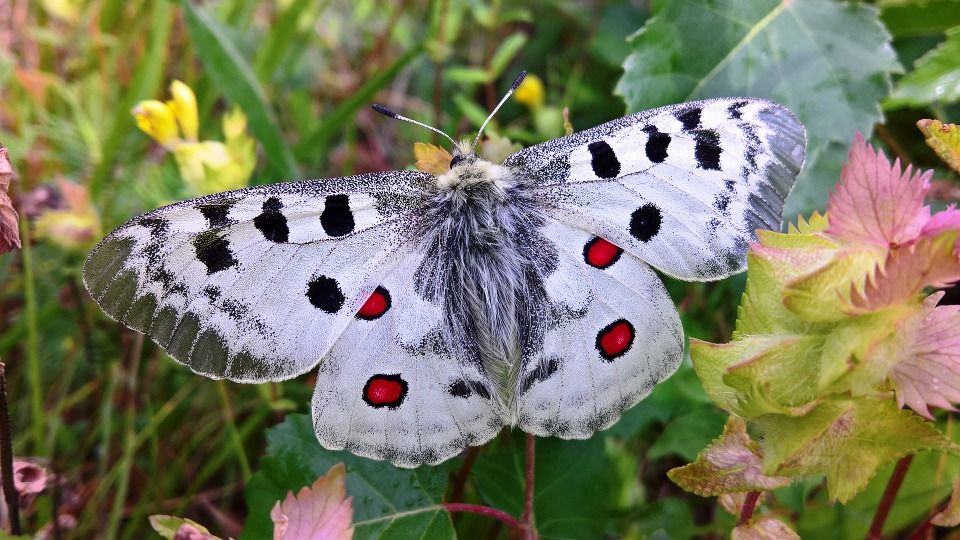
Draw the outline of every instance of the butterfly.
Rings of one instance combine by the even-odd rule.
[[[139,215],[105,236],[84,261],[83,276],[87,289],[107,315],[148,336],[176,360],[204,376],[246,383],[284,380],[318,369],[311,412],[317,438],[324,447],[410,467],[441,462],[491,439],[506,425],[540,436],[582,439],[608,427],[679,367],[685,342],[678,314],[656,271],[682,280],[715,280],[742,271],[756,229],[780,229],[783,205],[805,158],[805,129],[788,109],[760,98],[724,98],[678,104],[641,112],[518,151],[499,165],[478,157],[468,142],[454,143],[450,170],[439,175],[407,170],[258,186],[183,201]],[[440,131],[377,106],[381,113]],[[520,85],[522,72],[493,113]]]

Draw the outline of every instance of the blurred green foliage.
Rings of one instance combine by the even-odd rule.
[[[583,129],[649,106],[719,95],[746,94],[768,97],[792,107],[807,125],[809,162],[787,214],[806,213],[825,201],[853,132],[875,133],[890,152],[923,166],[938,163],[912,125],[919,117],[957,118],[956,93],[938,93],[935,86],[949,73],[960,17],[952,0],[879,0],[872,5],[829,1],[631,2],[424,0],[393,2],[330,0],[223,0],[215,2],[128,0],[19,0],[0,21],[0,136],[19,174],[17,201],[32,240],[21,253],[0,255],[0,355],[7,365],[18,456],[36,456],[62,477],[55,492],[27,502],[28,531],[46,526],[55,511],[77,517],[78,525],[65,537],[138,538],[152,534],[146,516],[159,513],[191,517],[219,534],[254,538],[269,534],[269,507],[287,491],[308,484],[337,460],[348,464],[347,490],[353,494],[358,537],[405,538],[417,531],[427,537],[507,537],[499,524],[483,517],[426,512],[394,520],[395,512],[432,505],[451,493],[464,459],[413,472],[319,448],[304,414],[309,411],[310,376],[278,384],[247,386],[205,380],[166,358],[154,345],[106,318],[88,299],[78,278],[83,254],[32,234],[33,218],[62,206],[56,181],[65,178],[84,188],[106,231],[140,212],[190,195],[173,159],[136,128],[130,109],[142,99],[161,99],[171,79],[184,80],[198,95],[201,140],[220,138],[220,117],[234,105],[242,108],[260,150],[252,183],[333,176],[411,166],[413,142],[430,139],[428,132],[374,115],[368,106],[374,100],[455,135],[472,134],[521,68],[538,75],[545,82],[545,106],[555,114],[568,107],[573,128]],[[684,493],[666,479],[665,471],[684,462],[722,430],[722,421],[687,364],[610,430],[585,442],[538,440],[536,517],[544,537],[686,538],[725,535],[735,520],[713,501]],[[862,538],[889,471],[846,506],[831,505],[817,485],[796,485],[776,491],[776,501],[803,537]],[[481,450],[463,489],[465,500],[520,513],[523,438],[507,433]],[[716,284],[667,282],[689,335],[713,341],[728,340],[745,280],[742,275]],[[908,476],[887,530],[907,530],[948,493],[952,470],[937,456],[921,456]],[[489,132],[526,145],[555,136],[528,106],[510,101],[494,121]],[[957,180],[939,168],[937,181]]]

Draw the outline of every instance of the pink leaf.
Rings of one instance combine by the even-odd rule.
[[[912,171],[912,165],[901,171],[899,158],[892,165],[882,151],[878,152],[865,142],[861,135],[857,134],[852,144],[847,161],[841,172],[841,181],[830,196],[828,204],[829,226],[827,233],[849,241],[875,243],[884,246],[899,245],[916,238],[930,217],[928,208],[923,205],[923,199],[928,191],[932,170],[926,172]]]
[[[20,459],[14,459],[13,464],[13,470],[14,486],[17,492],[21,495],[28,495],[40,493],[46,489],[49,481],[49,477],[46,469],[31,461]]]
[[[20,248],[19,224],[18,217],[7,191],[14,174],[12,167],[8,159],[6,148],[0,147],[0,253],[6,252]]]
[[[874,311],[903,301],[920,292],[926,286],[943,287],[960,279],[960,258],[956,246],[957,233],[949,231],[935,237],[922,237],[916,243],[891,250],[883,264],[867,282],[862,292],[855,288],[850,296],[854,312]]]
[[[302,488],[295,497],[292,491],[288,493],[285,499],[276,503],[271,512],[271,518],[274,523],[274,540],[351,540],[353,535],[352,520],[352,497],[346,497],[345,482],[345,470],[342,463],[338,463],[309,487]]]
[[[953,403],[960,402],[960,306],[935,306],[942,296],[942,291],[925,299],[923,312],[904,327],[903,335],[908,342],[900,358],[891,371],[890,377],[894,385],[898,402],[901,407],[905,404],[918,413],[928,418],[932,418],[928,409],[929,405],[953,411]]]
[[[947,230],[960,230],[960,210],[956,210],[955,205],[950,205],[946,210],[936,213],[932,217],[924,226],[921,232],[921,236],[935,236]]]

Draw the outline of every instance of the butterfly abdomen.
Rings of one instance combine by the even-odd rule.
[[[531,322],[545,319],[537,314],[547,309],[543,292],[543,273],[550,268],[544,261],[555,260],[556,252],[550,257],[551,246],[540,238],[538,230],[544,219],[525,186],[504,169],[504,175],[494,179],[485,176],[461,175],[440,189],[426,210],[423,249],[428,253],[418,274],[417,292],[444,307],[444,340],[456,357],[474,362],[494,383],[500,405],[507,411],[513,401],[521,353],[544,332]]]

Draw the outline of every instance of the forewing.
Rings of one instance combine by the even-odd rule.
[[[654,386],[674,373],[682,359],[683,333],[677,312],[660,279],[649,266],[619,247],[589,233],[551,220],[542,229],[543,234],[555,247],[559,255],[557,269],[543,281],[550,310],[542,347],[525,352],[515,395],[515,417],[518,426],[526,432],[542,436],[582,439],[613,424],[623,412],[647,396]]]
[[[442,307],[420,296],[414,285],[414,275],[424,259],[422,252],[410,255],[383,280],[321,363],[313,396],[313,417],[317,438],[329,449],[345,449],[362,456],[389,461],[398,466],[412,467],[427,463],[435,464],[454,456],[468,446],[481,444],[492,438],[504,424],[503,411],[496,398],[494,386],[475,364],[451,354],[442,339]]]
[[[406,255],[416,209],[423,204],[425,190],[434,177],[423,173],[399,171],[323,180],[270,185],[213,195],[170,205],[134,218],[108,235],[88,256],[83,271],[85,285],[104,311],[117,320],[151,337],[175,359],[206,376],[247,382],[287,379],[309,370],[326,353],[382,277]]]
[[[760,99],[726,98],[679,104],[638,113],[572,135],[528,148],[509,157],[504,163],[529,182],[543,204],[551,207],[554,217],[612,241],[668,275],[688,280],[712,280],[743,270],[746,252],[756,229],[780,229],[783,205],[804,160],[805,136],[804,128],[786,108]]]

